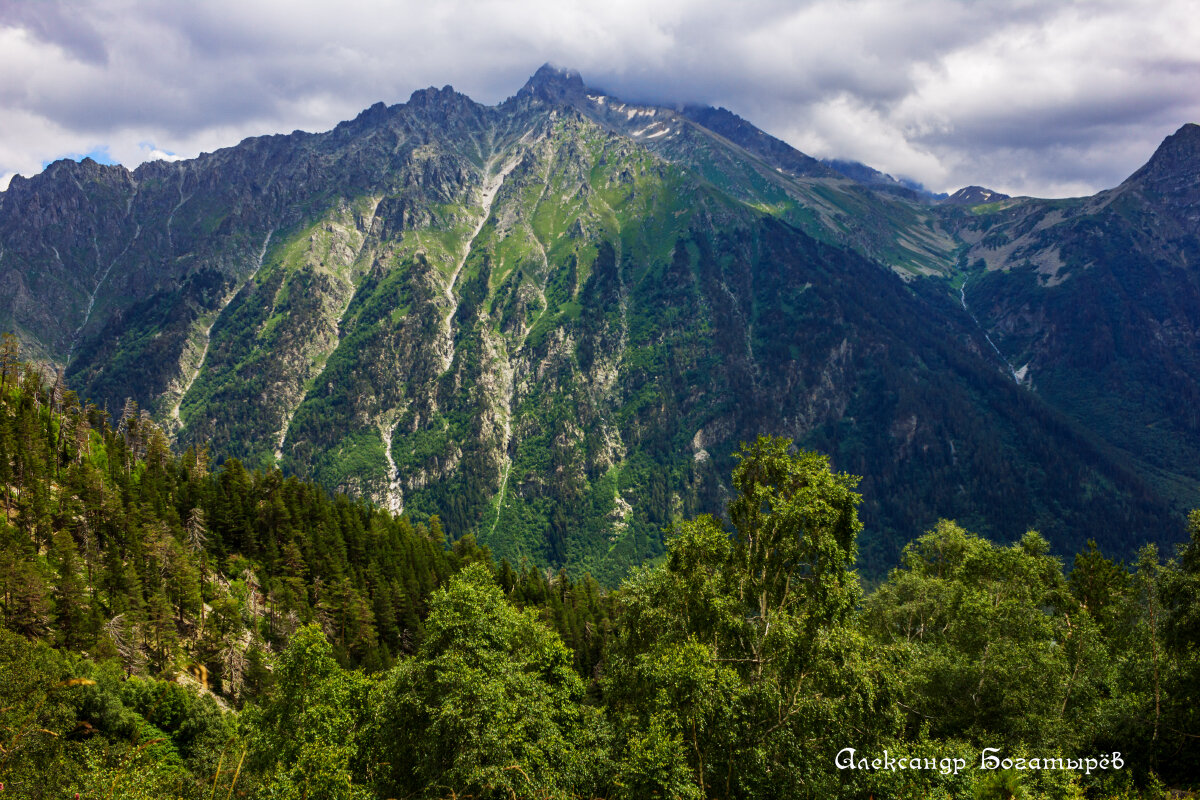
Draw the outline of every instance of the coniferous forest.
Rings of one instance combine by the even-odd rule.
[[[10,336],[0,355],[0,483],[5,514],[0,524],[0,794],[6,798],[763,798],[996,798],[1169,797],[1200,787],[1200,511],[1188,517],[1190,540],[1175,553],[1145,546],[1130,563],[1114,561],[1093,545],[1064,563],[1036,531],[1002,546],[946,520],[909,544],[889,577],[866,589],[856,571],[859,503],[855,477],[831,471],[827,459],[768,436],[742,447],[725,516],[678,520],[666,533],[666,556],[609,588],[589,578],[502,560],[432,517],[420,524],[274,471],[249,471],[233,458],[213,465],[202,446],[175,455],[164,432],[133,403],[108,414],[22,360]]]

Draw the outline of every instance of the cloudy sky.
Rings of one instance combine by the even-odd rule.
[[[420,3],[403,0],[197,0],[193,3],[133,0],[0,0],[0,188],[16,173],[32,175],[57,157],[88,155],[133,166],[156,157],[190,157],[258,134],[327,129],[378,100],[403,103],[415,88],[450,84],[481,102],[493,104],[514,93],[543,61],[580,70],[588,84],[629,100],[723,105],[813,156],[855,159],[945,192],[974,183],[1015,194],[1058,196],[1086,194],[1115,185],[1146,160],[1163,137],[1200,116],[1200,27],[1193,0],[812,0],[808,2],[684,0],[440,0]]]

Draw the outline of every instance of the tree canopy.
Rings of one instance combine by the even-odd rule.
[[[1035,531],[1010,544],[993,543],[948,520],[911,542],[888,579],[864,592],[856,570],[859,498],[855,479],[784,439],[764,437],[742,447],[725,515],[675,519],[660,563],[642,566],[613,591],[591,579],[495,559],[472,538],[445,530],[436,515],[418,523],[279,474],[246,470],[236,459],[211,466],[203,449],[172,455],[165,434],[131,404],[117,422],[4,355],[0,371],[0,621],[0,782],[12,797],[279,798],[660,798],[1153,797],[1198,786],[1200,655],[1200,511],[1189,516],[1190,540],[1168,559],[1147,545],[1133,564],[1116,563],[1092,543],[1066,568]],[[867,757],[915,758],[933,766],[903,771],[838,766],[847,748]],[[1035,769],[982,769],[983,748],[997,748],[998,758],[1038,760]],[[1106,756],[1105,768],[1044,768],[1045,759],[1080,764]]]

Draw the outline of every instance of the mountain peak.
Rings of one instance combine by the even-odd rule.
[[[460,103],[464,100],[470,101],[466,96],[459,93],[449,84],[439,89],[433,86],[414,91],[409,98],[408,105],[413,106],[428,106],[452,103]]]
[[[1200,125],[1193,123],[1186,123],[1173,134],[1166,137],[1147,163],[1135,176],[1143,172],[1161,169],[1175,169],[1181,167],[1190,172],[1195,172],[1200,165]]]
[[[1178,144],[1187,144],[1191,146],[1195,146],[1200,143],[1200,124],[1194,123],[1185,123],[1173,134],[1167,137],[1163,144],[1166,145],[1169,143]]]
[[[1135,185],[1147,195],[1170,206],[1192,209],[1188,216],[1193,216],[1200,201],[1200,125],[1189,123],[1184,125],[1173,134],[1165,138],[1148,162],[1131,176],[1124,185]]]
[[[519,92],[517,96],[528,95],[545,100],[557,100],[577,96],[586,92],[586,88],[580,72],[545,63],[528,80]]]
[[[944,201],[947,205],[957,205],[970,206],[1010,199],[1011,196],[976,185],[971,185],[958,190]]]

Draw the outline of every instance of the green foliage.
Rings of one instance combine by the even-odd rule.
[[[1200,655],[1200,581],[1200,509],[1192,511],[1188,518],[1189,540],[1181,549],[1177,566],[1168,573],[1162,589],[1162,594],[1167,613],[1166,634],[1168,643],[1179,652]]]
[[[595,784],[588,747],[596,735],[588,726],[603,725],[602,718],[580,707],[584,685],[572,668],[572,656],[560,639],[529,611],[522,613],[508,604],[486,567],[472,564],[432,597],[424,641],[414,656],[401,662],[387,675],[371,697],[374,721],[368,738],[375,743],[374,761],[381,765],[378,786],[383,793],[435,797],[448,795],[486,798],[525,797],[562,797]]]
[[[0,671],[6,676],[0,688],[0,783],[16,798],[62,797],[77,791],[87,796],[123,798],[200,798],[205,777],[213,774],[219,751],[233,734],[232,720],[209,699],[176,684],[152,679],[124,681],[118,665],[96,663],[32,643],[0,629]]]
[[[946,521],[907,547],[903,567],[869,599],[864,616],[871,634],[900,648],[908,661],[905,678],[915,684],[907,690],[924,701],[911,709],[910,729],[927,726],[933,736],[962,735],[984,747],[1024,742],[1034,747],[1073,748],[1093,721],[1090,702],[1101,689],[1105,656],[1096,624],[1070,594],[1058,560],[1049,556],[1047,542],[1032,531],[1018,544],[1003,549]],[[1043,677],[1038,681],[1027,680],[1032,673]]]
[[[359,732],[370,684],[360,673],[343,671],[333,657],[331,645],[316,626],[300,628],[281,657],[273,695],[263,707],[246,713],[241,721],[249,733],[250,765],[264,796],[274,798],[299,798],[318,797],[345,800],[371,797],[366,788],[356,781],[351,766],[359,750]]]
[[[785,611],[801,609],[810,635],[818,628],[842,620],[858,599],[857,583],[852,571],[856,556],[856,538],[862,527],[856,513],[862,497],[852,491],[860,478],[831,472],[827,457],[811,452],[790,454],[790,440],[762,437],[742,452],[733,473],[733,485],[738,493],[729,505],[729,514],[736,531],[735,556],[739,573],[746,580],[739,592],[744,602],[756,607],[764,629],[768,627],[770,610]]]
[[[1067,574],[1036,532],[1002,547],[947,521],[906,547],[901,566],[864,598],[855,568],[860,502],[855,478],[832,470],[827,459],[766,436],[743,448],[734,466],[726,520],[685,514],[681,504],[661,563],[641,568],[615,593],[593,580],[501,560],[469,533],[451,542],[437,515],[418,524],[274,472],[252,472],[232,458],[211,472],[204,450],[171,456],[161,431],[129,403],[117,425],[29,369],[1,365],[0,450],[5,512],[0,531],[0,780],[14,797],[210,798],[221,794],[256,797],[734,798],[907,797],[1149,798],[1196,786],[1200,769],[1193,754],[1200,666],[1196,632],[1200,511],[1189,516],[1190,541],[1166,562],[1148,545],[1129,569],[1090,542]],[[1120,750],[1127,768],[1081,776],[1076,770],[975,770],[981,747],[999,747],[1007,757],[1078,759]],[[848,745],[862,753],[969,761],[965,770],[838,770],[833,755]],[[615,504],[631,471],[653,477],[655,464],[632,458],[586,478]],[[559,476],[571,451],[552,451],[538,469]]]
[[[793,455],[787,440],[762,438],[744,449],[733,479],[739,493],[728,505],[735,530],[732,540],[711,516],[678,525],[663,566],[639,572],[624,588],[622,627],[609,654],[603,689],[617,724],[620,784],[638,788],[627,796],[679,794],[678,776],[687,771],[698,797],[799,796],[832,787],[827,767],[800,757],[799,742],[821,753],[834,745],[837,730],[852,729],[870,741],[891,727],[886,677],[874,666],[870,645],[847,622],[859,591],[851,568],[858,524],[853,477],[830,472],[827,459],[808,453]]]
[[[1195,699],[1196,687],[1200,685],[1200,508],[1188,514],[1189,541],[1181,547],[1177,558],[1158,571],[1156,558],[1148,565],[1139,562],[1139,577],[1144,577],[1140,614],[1144,624],[1133,629],[1142,631],[1142,642],[1134,641],[1144,659],[1149,656],[1150,674],[1133,677],[1131,689],[1153,686],[1154,696],[1152,738],[1151,746],[1159,752],[1156,764],[1164,776],[1193,775],[1200,771],[1200,758],[1192,744],[1200,734],[1200,711]],[[1151,710],[1148,697],[1143,713],[1149,719]]]

